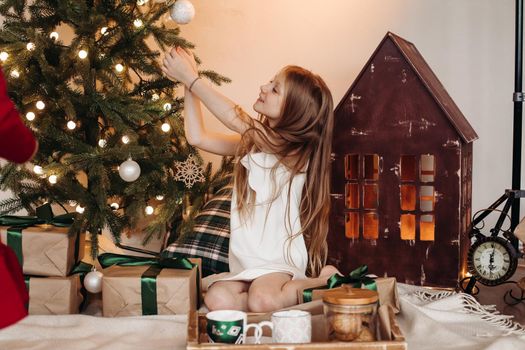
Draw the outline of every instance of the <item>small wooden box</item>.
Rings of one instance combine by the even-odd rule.
[[[323,305],[321,300],[314,300],[313,302],[297,305],[289,309],[303,309],[311,312],[312,316],[312,343],[302,344],[281,344],[275,343],[235,345],[231,344],[208,343],[206,332],[206,318],[204,313],[195,312],[188,314],[188,323],[187,350],[208,349],[212,349],[221,350],[234,348],[243,349],[259,349],[263,350],[288,349],[306,350],[315,349],[352,349],[381,350],[407,350],[407,344],[403,335],[396,321],[394,310],[389,306],[385,306],[383,311],[387,317],[378,317],[379,327],[378,337],[382,339],[390,338],[392,340],[383,340],[371,342],[330,342],[326,340],[326,334],[324,327]],[[262,314],[252,314],[248,313],[248,323],[270,320],[272,313]]]

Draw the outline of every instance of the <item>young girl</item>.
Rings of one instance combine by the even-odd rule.
[[[230,272],[218,275],[216,280],[209,287],[204,301],[210,310],[233,309],[256,312],[266,312],[297,304],[297,289],[313,284],[322,284],[336,269],[330,265],[323,268],[327,254],[326,238],[328,233],[330,161],[333,123],[333,103],[331,94],[322,78],[298,66],[288,66],[279,71],[271,81],[261,86],[259,95],[253,107],[259,118],[251,118],[237,105],[199,78],[194,57],[182,48],[175,48],[165,54],[162,71],[171,79],[185,84],[185,133],[189,143],[203,150],[221,155],[237,155],[240,159],[234,170],[234,186],[231,210],[229,261]],[[234,131],[236,135],[226,135],[206,129],[203,123],[200,101],[227,127]],[[307,271],[318,278],[312,280],[305,279]]]

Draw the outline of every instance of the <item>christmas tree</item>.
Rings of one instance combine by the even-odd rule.
[[[175,96],[177,84],[163,77],[159,62],[161,52],[177,45],[191,50],[194,46],[180,36],[178,27],[168,29],[162,19],[175,1],[158,2],[143,0],[128,1],[122,0],[60,0],[40,1],[0,0],[0,14],[5,18],[0,33],[0,56],[10,95],[38,139],[39,150],[32,163],[21,166],[9,163],[0,167],[0,190],[11,190],[15,197],[0,201],[0,215],[24,209],[33,215],[37,206],[47,202],[78,213],[69,233],[89,232],[92,242],[92,254],[96,256],[98,232],[107,227],[118,243],[124,229],[132,229],[142,217],[151,215],[146,240],[155,234],[160,235],[175,222],[179,233],[189,230],[195,212],[206,196],[225,181],[223,175],[231,169],[231,161],[227,158],[215,174],[211,175],[211,163],[202,169],[202,157],[185,141],[182,115],[183,99]],[[201,75],[220,85],[229,80],[212,71],[200,71]],[[70,32],[72,37],[68,43],[61,41],[58,32]]]

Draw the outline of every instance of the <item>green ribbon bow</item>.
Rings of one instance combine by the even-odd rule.
[[[20,265],[23,266],[22,239],[22,233],[23,229],[32,226],[42,224],[50,224],[59,227],[69,227],[73,223],[76,213],[68,213],[56,216],[53,216],[49,203],[37,208],[37,216],[26,216],[4,215],[0,216],[0,226],[10,226],[7,231],[7,245],[12,248],[16,255]],[[79,234],[77,237],[75,244],[75,260],[77,260],[79,253]]]
[[[191,262],[185,258],[155,258],[131,256],[122,255],[110,253],[103,253],[98,258],[100,265],[104,268],[114,265],[123,266],[151,266],[141,275],[141,289],[142,311],[143,315],[158,315],[157,302],[157,290],[156,279],[158,275],[163,268],[168,268],[189,270],[198,265]],[[197,269],[197,298],[199,304],[200,302],[200,290],[198,281],[199,271]]]
[[[336,288],[344,284],[350,284],[354,288],[360,288],[363,286],[367,289],[377,291],[377,286],[375,281],[371,278],[366,276],[368,271],[368,265],[363,265],[350,272],[347,276],[343,276],[337,273],[331,276],[327,281],[327,285],[322,287],[310,288],[303,290],[303,302],[308,302],[312,301],[313,297],[313,290],[317,290],[330,289]]]

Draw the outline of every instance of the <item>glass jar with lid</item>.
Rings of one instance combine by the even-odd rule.
[[[375,341],[377,309],[379,296],[377,292],[366,289],[350,288],[345,286],[340,288],[327,291],[323,294],[324,312],[328,329],[329,340],[350,341]]]

